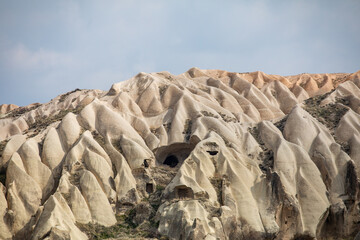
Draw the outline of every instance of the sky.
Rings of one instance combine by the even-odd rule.
[[[259,70],[269,74],[292,75],[303,73],[357,72],[360,68],[360,0],[304,0],[300,1],[268,0],[149,0],[64,0],[60,1],[38,0],[0,0],[0,104],[9,103],[24,106],[35,102],[46,103],[58,95],[78,88],[108,90],[113,83],[128,79],[140,72],[151,72],[168,71],[176,75],[184,72],[193,67],[204,69],[219,69],[236,72],[249,72]]]

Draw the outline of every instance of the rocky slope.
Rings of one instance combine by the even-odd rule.
[[[249,73],[234,73],[216,70],[202,70],[194,68],[176,77],[167,72],[147,74],[141,73],[126,81],[114,84],[109,91],[91,90],[76,90],[52,99],[49,103],[19,107],[12,105],[0,106],[0,239],[94,239],[105,238],[216,239],[333,239],[353,237],[360,231],[360,194],[359,189],[360,159],[360,72],[352,74],[304,74],[286,77],[259,72]]]

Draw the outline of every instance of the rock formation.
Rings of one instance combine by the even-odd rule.
[[[57,97],[45,104],[35,104],[24,107],[0,105],[0,239],[75,239],[102,238],[125,239],[130,238],[201,239],[337,239],[353,237],[360,232],[360,190],[360,71],[352,74],[303,74],[292,76],[269,75],[261,72],[240,73],[192,68],[185,73],[175,76],[167,72],[153,73],[140,73],[129,80],[113,84],[109,91],[77,89]]]

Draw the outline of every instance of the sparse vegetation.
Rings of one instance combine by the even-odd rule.
[[[203,145],[207,146],[212,147],[218,147],[218,144],[215,142],[207,142]]]
[[[219,203],[220,203],[221,207],[223,205],[222,196],[222,191],[223,179],[219,177],[213,177],[215,178],[211,178],[210,181],[214,188],[217,194],[217,198]]]
[[[211,117],[218,118],[218,116],[213,114],[213,113],[206,111],[201,111],[202,114],[207,117]]]
[[[339,76],[338,76],[333,80],[333,84],[336,86],[342,82],[351,75],[349,74],[344,74]]]
[[[249,128],[249,131],[258,143],[262,150],[263,150],[259,155],[259,160],[262,162],[259,164],[259,168],[265,173],[269,170],[267,169],[272,169],[274,164],[274,154],[272,150],[266,147],[263,141],[262,141],[258,127],[252,127],[254,128]]]
[[[175,176],[177,172],[176,169],[177,168],[172,168],[166,165],[161,165],[155,168],[151,168],[153,179],[156,183],[156,189],[155,193],[151,194],[151,196],[155,196],[154,194],[157,192],[161,193],[170,182]]]
[[[71,201],[70,193],[62,193],[63,198],[66,200],[67,204],[71,207],[71,203],[70,199]]]
[[[94,141],[95,139],[104,150],[105,148],[105,140],[101,134],[100,135],[97,131],[93,131],[91,132],[94,139]]]
[[[36,105],[29,108],[25,107],[20,107],[13,110],[4,115],[5,116],[0,117],[0,119],[11,118],[16,118],[26,113],[27,112],[29,112],[39,107],[40,105],[41,104],[36,104]]]
[[[50,117],[44,118],[40,117],[36,118],[35,122],[31,124],[29,124],[29,130],[34,129],[35,131],[36,132],[46,128],[49,125],[55,122],[60,121],[69,113],[71,112],[75,114],[79,114],[83,108],[83,107],[78,106],[77,108],[73,109],[62,110],[57,114],[53,116],[48,116]]]
[[[334,132],[333,131],[336,127],[341,119],[345,114],[348,110],[349,109],[341,105],[346,102],[346,100],[341,101],[342,104],[338,104],[338,102],[334,103],[326,104],[328,105],[320,106],[320,105],[323,99],[324,99],[332,92],[321,95],[313,97],[306,100],[305,102],[304,109],[308,112],[315,118],[329,129],[332,134]]]
[[[161,98],[167,89],[169,87],[167,86],[169,85],[165,85],[157,87],[159,88],[159,92]]]
[[[254,128],[249,128],[248,130],[252,135],[258,143],[263,150],[266,149],[265,145],[261,138],[259,129],[257,128],[259,127],[252,127]]]
[[[182,133],[185,135],[185,140],[188,141],[190,140],[190,138],[192,127],[192,121],[191,119],[187,119],[185,122],[184,129]]]
[[[160,198],[163,188],[157,187],[157,189],[154,193],[150,194],[150,198],[143,199],[150,204],[153,210],[148,219],[139,225],[135,224],[136,211],[137,211],[135,207],[127,210],[125,214],[116,216],[117,222],[114,226],[106,227],[97,224],[90,223],[86,224],[76,223],[80,230],[87,234],[90,239],[106,239],[110,238],[123,239],[140,239],[145,238],[168,239],[165,237],[160,235],[157,231],[159,225],[159,221],[155,221],[155,214],[158,209],[160,205]]]
[[[293,238],[293,240],[314,240],[315,238],[311,236],[311,234],[304,232],[306,233],[301,234],[297,233]]]
[[[83,169],[84,171],[84,166],[78,162],[79,164],[80,165],[75,165],[73,170],[72,168],[72,170],[71,174],[69,178],[70,183],[74,185],[75,186],[80,187],[80,180],[82,173]]]
[[[269,169],[273,169],[274,163],[274,154],[272,150],[268,149],[265,150],[259,154],[259,156],[262,161],[263,162],[259,164],[260,169],[264,172],[265,172]]]
[[[60,102],[64,102],[69,95],[75,92],[80,91],[82,90],[77,88],[76,89],[72,91],[61,95],[59,101]]]
[[[346,107],[350,105],[349,97],[338,98],[337,96],[335,103],[331,103],[324,106],[320,106],[321,101],[327,97],[331,92],[323,95],[313,97],[306,100],[305,103],[304,109],[308,112],[315,118],[329,129],[335,140],[341,147],[341,150],[350,155],[350,146],[348,142],[339,141],[336,137],[334,133],[335,128],[337,127],[341,119],[346,113],[349,109]]]
[[[336,97],[335,99],[337,103],[344,104],[342,105],[348,106],[350,105],[350,101],[348,97],[344,97],[342,98]]]
[[[0,157],[1,159],[2,155],[7,143],[8,143],[9,140],[4,140],[0,142]]]
[[[85,224],[77,223],[77,225],[82,232],[86,233],[89,239],[99,239],[118,238],[125,237],[129,239],[130,238],[134,238],[145,237],[146,233],[136,231],[134,228],[127,223],[125,214],[120,216],[117,216],[117,223],[114,225],[109,227],[105,227],[98,224],[95,224],[91,223]]]
[[[351,149],[349,144],[350,143],[346,142],[339,141],[336,137],[334,138],[336,142],[337,143],[341,146],[341,150],[347,153],[348,154],[352,153],[351,152]]]
[[[279,121],[273,124],[282,132],[283,132],[288,116],[287,116],[283,118]]]
[[[114,140],[113,139],[112,144],[115,148],[117,150],[118,150],[119,153],[123,154],[123,151],[120,143],[120,139],[116,139],[118,140]]]
[[[160,185],[156,185],[156,190],[158,191],[162,191],[166,188],[164,186]]]
[[[222,118],[225,122],[234,122],[235,123],[239,121],[236,119],[236,118],[228,116],[228,115],[221,113],[219,113]]]
[[[135,208],[130,209],[127,213],[127,216],[126,214],[124,219],[126,224],[132,228],[136,228],[137,226],[133,221],[134,217],[135,219],[136,213]]]

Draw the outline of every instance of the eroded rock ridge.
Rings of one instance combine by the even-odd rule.
[[[0,239],[78,239],[99,238],[226,239],[334,239],[353,237],[360,231],[360,196],[359,185],[360,163],[360,72],[349,74],[303,74],[292,76],[269,75],[261,72],[235,73],[217,70],[202,70],[195,68],[177,76],[164,72],[147,74],[141,73],[126,81],[113,84],[109,91],[77,89],[57,97],[45,104],[35,104],[24,107],[0,105]]]

